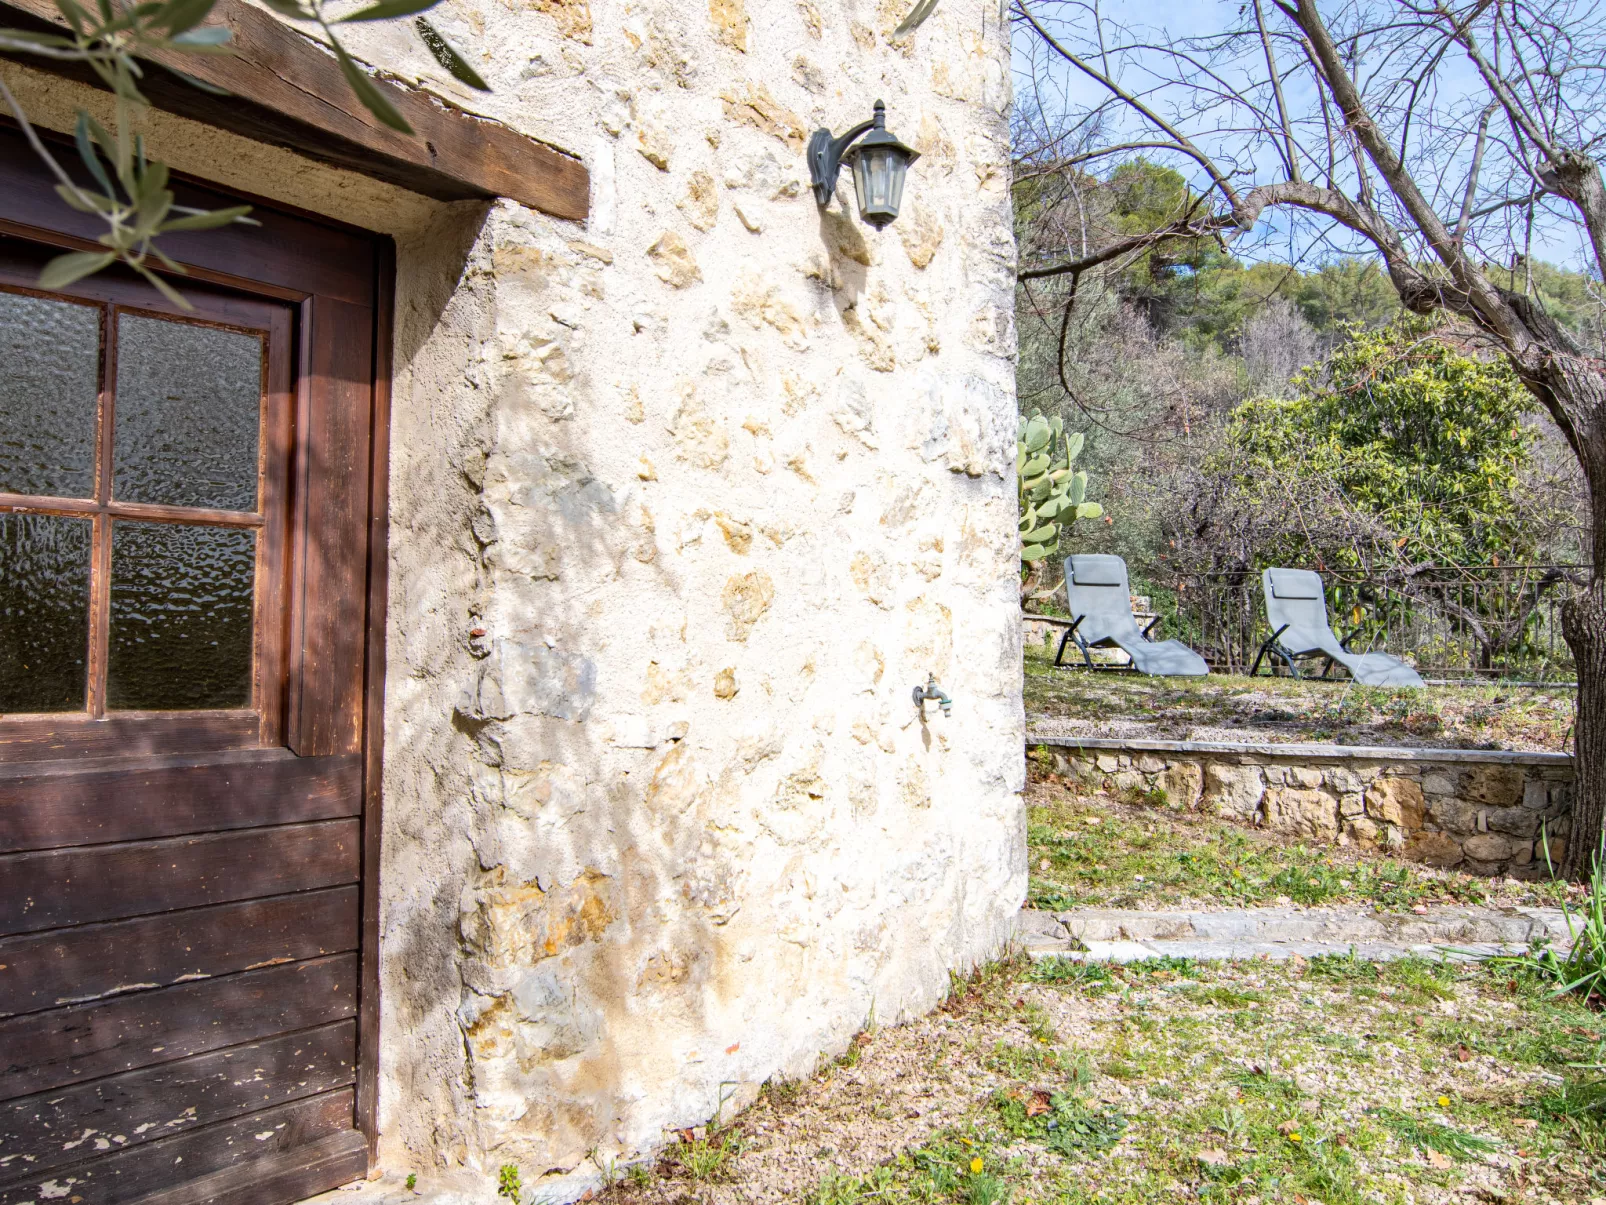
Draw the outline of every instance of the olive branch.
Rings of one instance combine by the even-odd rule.
[[[128,266],[182,309],[192,307],[155,269],[183,276],[187,270],[164,253],[155,240],[169,233],[212,229],[233,223],[255,224],[246,205],[207,210],[177,204],[167,164],[148,156],[142,136],[130,134],[134,110],[150,105],[138,87],[145,72],[140,61],[160,51],[202,55],[232,55],[231,31],[222,24],[206,24],[218,0],[95,0],[92,8],[75,0],[53,0],[66,28],[59,34],[0,28],[0,51],[87,65],[116,99],[111,130],[80,108],[74,131],[75,148],[94,186],[77,183],[42,141],[3,78],[0,93],[33,150],[56,179],[55,193],[73,209],[99,218],[106,228],[96,240],[105,250],[68,252],[46,263],[38,287],[56,291],[119,262]],[[382,124],[409,136],[413,128],[340,42],[336,25],[412,17],[415,30],[436,61],[458,81],[484,92],[488,85],[423,15],[440,0],[382,0],[344,16],[330,17],[323,0],[264,0],[273,11],[294,21],[316,25],[327,41],[353,94]],[[183,72],[176,72],[191,85],[216,94],[224,91]]]

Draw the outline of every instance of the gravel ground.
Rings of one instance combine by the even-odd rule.
[[[1563,751],[1570,748],[1574,702],[1572,690],[1478,685],[1401,689],[1366,687],[1347,683],[1217,675],[1196,679],[1166,679],[1119,673],[1097,673],[1053,668],[1048,659],[1027,651],[1025,697],[1028,727],[1045,735],[1145,738],[1262,743],[1322,742],[1361,745]]]

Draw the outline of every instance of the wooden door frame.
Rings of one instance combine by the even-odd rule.
[[[390,424],[393,367],[395,242],[385,238],[380,244],[376,277],[374,362],[370,467],[367,605],[364,678],[362,868],[360,891],[358,1053],[356,1096],[357,1121],[368,1142],[370,1170],[377,1161],[380,1046],[380,864],[382,853],[383,763],[389,569],[388,546]]]
[[[304,719],[298,732],[294,708],[287,711],[284,742],[306,756],[343,751],[357,755],[362,766],[362,794],[355,1126],[367,1140],[369,1168],[374,1165],[378,1135],[380,1027],[379,923],[383,804],[384,701],[388,591],[389,464],[396,246],[388,236],[174,172],[178,202],[208,209],[247,201],[263,225],[170,235],[163,249],[188,270],[189,278],[297,306],[296,410],[305,413],[319,339],[332,320],[321,316],[320,297],[334,314],[357,303],[338,295],[339,289],[318,289],[336,274],[319,272],[320,258],[330,253],[317,239],[326,231],[325,243],[359,240],[372,246],[372,277],[366,295],[372,308],[372,356],[369,368],[368,452],[366,468],[367,498],[361,590],[366,615],[352,645],[362,658],[354,734],[342,729],[340,700],[320,700],[334,720]],[[95,250],[96,220],[68,209],[53,193],[53,181],[22,141],[16,124],[0,119],[0,160],[8,169],[0,181],[0,234],[68,250]],[[314,519],[303,497],[292,515],[292,543],[304,541]],[[77,176],[76,154],[67,138],[40,131],[42,137],[63,146],[58,158]],[[307,571],[299,551],[292,551],[290,577],[301,580]],[[326,280],[297,281],[290,263]],[[338,749],[340,740],[354,735],[356,748]],[[304,495],[306,474],[298,472],[296,491]],[[182,291],[186,277],[169,277]],[[300,595],[306,582],[297,579],[293,590]],[[298,450],[307,433],[297,430]]]

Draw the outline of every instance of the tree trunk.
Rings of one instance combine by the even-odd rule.
[[[1576,668],[1575,777],[1574,803],[1561,872],[1572,881],[1588,880],[1606,838],[1606,576],[1606,412],[1606,376],[1599,361],[1553,351],[1533,374],[1518,372],[1564,425],[1585,475],[1589,496],[1592,560],[1590,585],[1565,603],[1561,613],[1563,635],[1574,656]]]
[[[1022,576],[1020,587],[1020,604],[1023,611],[1027,609],[1032,596],[1041,588],[1044,574],[1045,564],[1043,559],[1030,563],[1028,570]]]
[[[1565,603],[1562,609],[1562,632],[1575,657],[1577,682],[1575,738],[1575,783],[1572,815],[1561,870],[1565,877],[1574,881],[1586,880],[1600,851],[1606,824],[1606,586],[1597,571],[1589,587]]]

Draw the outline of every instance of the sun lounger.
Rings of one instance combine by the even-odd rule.
[[[1054,664],[1060,667],[1067,644],[1074,639],[1089,669],[1097,669],[1090,652],[1092,648],[1120,648],[1130,656],[1132,669],[1151,676],[1203,676],[1209,668],[1201,656],[1177,640],[1154,642],[1146,638],[1158,621],[1158,616],[1141,631],[1133,614],[1127,568],[1122,558],[1112,555],[1080,554],[1067,557],[1064,564],[1067,598],[1073,623],[1061,640]]]
[[[1420,686],[1424,684],[1417,672],[1399,658],[1382,652],[1354,653],[1335,635],[1329,623],[1322,579],[1315,571],[1280,568],[1265,569],[1262,578],[1267,619],[1273,633],[1262,645],[1250,674],[1257,674],[1263,659],[1281,660],[1295,677],[1302,677],[1296,661],[1320,657],[1327,659],[1321,677],[1326,678],[1336,663],[1346,667],[1355,681],[1368,685],[1391,686]]]

